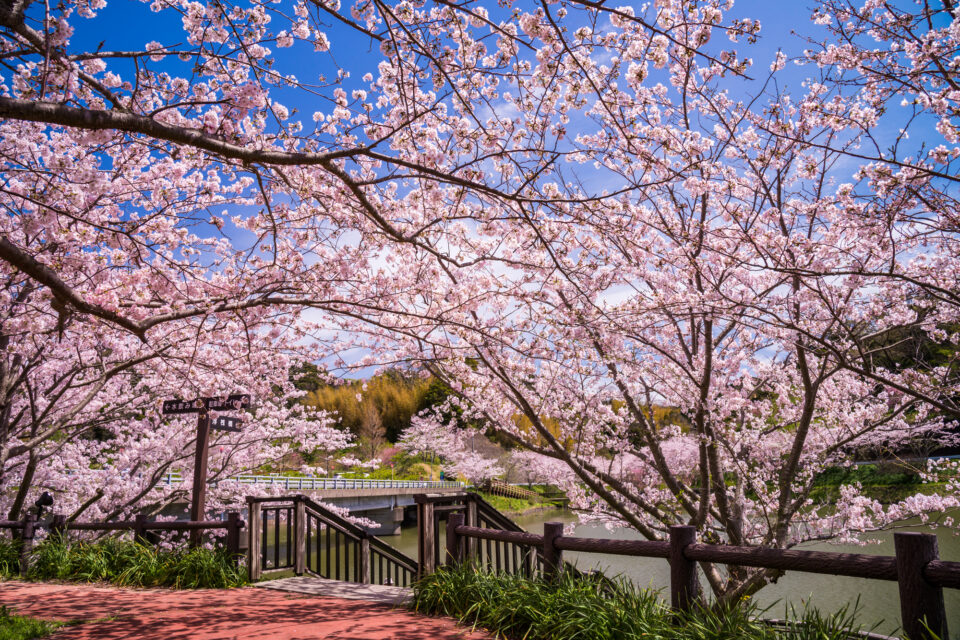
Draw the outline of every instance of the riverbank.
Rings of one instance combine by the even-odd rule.
[[[490,493],[478,492],[481,497],[499,511],[508,517],[513,518],[533,515],[539,513],[552,512],[557,510],[556,505],[540,500],[532,500],[521,498],[514,498],[491,494]]]

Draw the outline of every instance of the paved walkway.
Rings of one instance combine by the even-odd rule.
[[[458,627],[451,620],[418,616],[408,611],[373,602],[330,597],[307,596],[257,588],[183,591],[148,589],[141,590],[82,585],[40,584],[12,581],[0,583],[0,604],[12,607],[19,613],[50,619],[85,622],[63,628],[53,636],[53,640],[212,640],[489,640],[490,636]]]
[[[256,584],[255,587],[282,591],[304,595],[340,598],[352,600],[363,600],[398,606],[407,603],[412,597],[412,590],[408,588],[392,586],[358,584],[312,576],[299,576],[265,581]]]

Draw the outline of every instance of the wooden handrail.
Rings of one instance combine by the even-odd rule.
[[[63,527],[69,530],[94,530],[113,531],[134,530],[138,528],[145,530],[160,530],[181,531],[215,529],[225,529],[233,526],[226,519],[216,521],[184,521],[148,522],[138,523],[134,521],[126,521],[107,523],[85,522],[68,522]],[[245,523],[240,519],[239,528],[245,527]]]
[[[247,526],[242,520],[238,520],[236,526],[228,520],[194,521],[181,521],[153,521],[143,522],[129,521],[107,522],[66,522],[59,527],[62,529],[84,531],[123,531],[140,529],[145,530],[164,530],[179,531],[213,529],[225,529],[235,526],[242,528]],[[0,520],[0,529],[22,529],[25,521],[18,521]],[[42,527],[38,523],[37,528]]]
[[[307,496],[298,496],[316,517],[324,521],[327,525],[332,525],[342,530],[342,532],[353,537],[358,540],[368,539],[371,547],[379,553],[389,558],[414,573],[417,573],[417,563],[394,547],[376,536],[370,535],[367,531],[319,505]]]
[[[464,536],[523,545],[530,546],[539,546],[543,544],[543,536],[524,532],[500,530],[468,526],[464,525],[455,527],[455,532],[459,535]]]
[[[795,571],[890,581],[898,581],[895,557],[889,556],[721,545],[691,544],[683,549],[684,558],[694,561]],[[662,541],[630,541],[563,536],[555,539],[554,545],[561,550],[668,559],[670,544]],[[544,536],[524,532],[490,529],[460,525],[455,528],[456,535],[533,546],[542,546]],[[924,576],[930,583],[940,587],[960,589],[960,562],[936,560],[928,563],[924,569]]]
[[[327,542],[330,544],[329,531],[355,546],[358,557],[350,561],[358,563],[349,567],[340,564],[339,550],[333,554],[335,567],[342,567],[345,579],[366,582],[375,577],[374,553],[378,561],[377,567],[383,567],[400,572],[405,585],[408,577],[416,576],[418,569],[417,562],[382,540],[304,495],[281,497],[248,497],[247,502],[251,513],[250,520],[257,526],[251,526],[248,565],[251,580],[258,580],[264,572],[290,568],[285,564],[276,564],[267,568],[266,544],[263,537],[271,525],[262,516],[275,510],[286,511],[292,520],[291,527],[293,534],[293,570],[299,574],[306,572],[317,574],[320,566],[319,559],[313,568],[308,560],[313,551],[309,544],[312,526],[316,525],[318,537],[320,526],[327,527]],[[327,549],[327,570],[330,565],[329,548],[337,548],[335,544]],[[339,568],[334,579],[339,579]],[[317,554],[321,547],[318,541]]]
[[[669,557],[670,546],[668,542],[658,541],[639,541],[581,538],[564,536],[554,540],[554,544],[559,550],[564,550],[646,557],[665,558]]]
[[[696,530],[689,526],[671,526],[670,541],[629,541],[562,536],[562,523],[546,523],[544,535],[463,525],[462,515],[449,518],[447,526],[447,557],[454,563],[462,561],[463,538],[474,538],[527,546],[537,548],[544,562],[543,575],[554,576],[565,564],[561,554],[565,550],[669,559],[671,566],[671,604],[677,610],[689,610],[699,599],[699,581],[696,576],[696,562],[702,562],[883,580],[900,582],[902,625],[911,638],[931,638],[946,635],[946,618],[941,588],[960,588],[960,562],[943,561],[937,558],[936,537],[930,534],[901,533],[895,534],[896,556],[889,556],[695,543]]]
[[[953,562],[937,560],[933,560],[925,565],[923,572],[924,577],[931,583],[947,588],[960,589],[960,562]]]
[[[518,525],[494,507],[479,495],[475,493],[467,494],[468,499],[477,505],[478,513],[498,526],[505,530],[516,531],[525,531]]]
[[[684,556],[691,560],[706,562],[717,562],[725,564],[796,571],[892,581],[897,581],[896,561],[894,557],[860,554],[721,545],[691,544],[684,548]],[[960,563],[951,563],[956,565],[960,572]]]

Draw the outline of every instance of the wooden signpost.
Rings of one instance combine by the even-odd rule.
[[[211,428],[215,430],[234,432],[239,432],[242,421],[238,418],[223,416],[218,416],[211,422]]]
[[[238,431],[242,420],[219,415],[213,422],[210,418],[210,411],[236,410],[250,408],[252,397],[248,394],[234,394],[226,398],[218,397],[200,398],[192,401],[174,400],[163,401],[162,408],[162,415],[180,415],[194,413],[198,413],[194,476],[190,519],[195,522],[202,521],[204,516],[209,443],[209,433],[211,428],[227,431]],[[201,530],[192,530],[191,535],[191,546],[200,546]]]

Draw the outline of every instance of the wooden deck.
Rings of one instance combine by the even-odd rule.
[[[302,576],[271,580],[255,584],[254,587],[312,596],[331,597],[352,600],[363,600],[382,604],[398,606],[405,604],[410,601],[412,594],[411,589],[401,587],[367,584],[352,583],[311,576]]]

